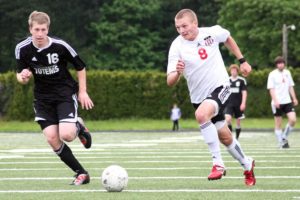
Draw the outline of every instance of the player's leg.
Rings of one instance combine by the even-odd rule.
[[[84,146],[86,148],[90,148],[92,143],[92,139],[90,134],[88,130],[85,126],[83,120],[79,117],[78,116],[77,112],[78,104],[76,94],[69,98],[71,99],[66,99],[66,101],[58,103],[57,108],[56,107],[58,114],[60,126],[59,124],[59,133],[61,138],[65,141],[71,142],[72,141],[78,136],[81,142]]]
[[[244,169],[245,180],[245,184],[250,186],[255,185],[256,181],[254,173],[254,168],[255,164],[253,159],[249,157],[246,156],[243,151],[239,142],[234,138],[233,138],[231,133],[228,127],[221,121],[220,121],[216,123],[216,127],[218,128],[218,133],[221,143],[225,145],[226,146],[228,151],[232,156],[234,158],[239,161],[239,162]]]
[[[208,146],[210,152],[212,156],[213,162],[213,168],[209,176],[208,177],[209,180],[214,180],[222,178],[222,176],[226,174],[224,163],[222,159],[219,140],[217,130],[213,123],[212,124],[211,118],[215,115],[218,105],[215,101],[211,100],[204,100],[199,106],[195,112],[195,116],[197,121],[200,125],[200,129],[205,142]]]
[[[178,131],[179,129],[178,120],[175,120],[175,130]]]
[[[241,128],[241,119],[244,119],[245,117],[243,112],[241,111],[239,106],[236,107],[234,113],[235,111],[236,125],[236,130],[235,128],[236,134],[236,139],[238,140],[242,129]]]
[[[281,129],[282,125],[282,117],[280,116],[274,116],[275,129],[274,130],[278,143],[278,145],[281,149],[282,145],[282,127]]]
[[[232,130],[232,119],[233,113],[232,106],[227,106],[225,109],[224,114],[225,112],[225,119],[227,123],[228,127],[230,130],[231,132]]]
[[[288,137],[291,132],[292,132],[294,125],[295,127],[296,119],[296,114],[293,110],[292,112],[288,112],[287,114],[288,122],[285,127],[282,137],[282,144],[283,142],[282,148],[289,148]]]
[[[280,104],[280,108],[276,108],[274,104],[271,104],[272,112],[274,116],[274,130],[278,143],[279,148],[282,148],[282,107]]]

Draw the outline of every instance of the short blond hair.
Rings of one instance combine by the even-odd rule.
[[[194,11],[190,9],[184,9],[180,10],[177,14],[176,13],[175,20],[180,19],[186,16],[189,16],[190,18],[193,22],[197,22],[198,23],[197,15],[196,15]]]
[[[32,27],[33,23],[33,22],[37,22],[39,24],[47,24],[47,25],[49,29],[50,23],[50,18],[47,13],[44,12],[34,11],[29,15],[28,21],[29,27]]]

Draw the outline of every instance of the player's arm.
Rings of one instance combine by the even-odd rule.
[[[280,103],[278,101],[275,93],[275,89],[274,88],[270,88],[269,91],[271,97],[274,103],[276,108],[279,108],[280,107]]]
[[[247,61],[244,58],[237,44],[234,39],[230,36],[229,36],[225,42],[224,45],[229,49],[231,53],[235,55],[235,56],[240,62],[240,69],[243,76],[248,76],[252,69],[251,65],[249,65]]]
[[[17,71],[16,77],[18,82],[22,84],[27,84],[32,76],[32,72],[28,69],[23,69],[22,71],[18,73]]]
[[[185,67],[185,65],[183,61],[182,60],[178,60],[176,67],[176,71],[174,71],[170,72],[167,76],[167,82],[168,86],[172,86],[176,84],[180,79],[181,75],[182,74]]]
[[[289,88],[289,92],[292,98],[292,101],[295,107],[296,106],[298,105],[298,102],[295,91],[293,86],[290,86]]]
[[[94,105],[87,92],[86,75],[86,71],[84,67],[82,70],[78,71],[77,72],[78,81],[79,85],[78,98],[79,102],[80,102],[83,109],[92,109]]]
[[[245,111],[246,107],[247,95],[247,90],[242,90],[242,101],[240,106],[240,110],[243,111]]]

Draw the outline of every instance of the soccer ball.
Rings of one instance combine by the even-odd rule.
[[[104,169],[104,170],[102,173],[101,180],[103,187],[109,192],[120,192],[127,186],[128,180],[128,174],[126,170],[122,167],[118,165],[111,165]]]

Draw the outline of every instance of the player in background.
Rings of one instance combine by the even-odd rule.
[[[242,77],[238,75],[239,73],[239,66],[235,64],[233,64],[229,67],[230,75],[231,73],[230,80],[230,88],[231,94],[228,100],[228,102],[224,112],[226,121],[231,132],[232,130],[232,117],[234,116],[236,120],[236,126],[235,130],[236,134],[236,139],[238,139],[241,132],[241,119],[245,118],[244,112],[246,108],[247,92],[247,84],[245,78]]]
[[[175,85],[179,80],[181,76],[184,76],[187,82],[191,100],[196,110],[195,115],[196,119],[199,124],[200,130],[212,156],[213,164],[212,170],[207,179],[212,180],[221,179],[226,173],[225,166],[221,154],[220,146],[219,142],[223,143],[226,147],[229,153],[240,163],[244,170],[245,180],[245,184],[249,186],[255,185],[256,181],[254,174],[254,160],[245,155],[238,141],[233,137],[227,125],[223,112],[230,93],[229,77],[224,64],[219,48],[219,43],[225,43],[226,46],[240,62],[241,66],[241,71],[246,77],[251,71],[251,66],[247,63],[234,39],[230,35],[229,31],[218,25],[210,27],[204,27],[198,28],[198,20],[196,15],[191,9],[183,9],[178,12],[175,17],[175,26],[179,35],[172,43],[169,51],[167,71],[167,84],[171,86]]]
[[[23,84],[27,84],[31,77],[34,76],[34,102],[35,120],[40,126],[47,141],[53,150],[60,158],[64,163],[76,173],[75,178],[72,184],[75,185],[87,184],[90,180],[88,172],[86,171],[75,157],[66,142],[71,142],[78,136],[80,140],[86,148],[90,148],[92,140],[87,128],[86,129],[81,118],[79,118],[77,110],[79,101],[83,109],[91,109],[94,105],[87,92],[85,63],[80,58],[73,48],[63,40],[48,36],[50,21],[49,15],[43,12],[33,11],[30,15],[28,20],[31,36],[26,38],[16,45],[15,52],[17,63],[17,81]],[[72,77],[67,68],[67,62],[72,63],[77,72],[78,84]]]
[[[173,126],[172,130],[174,131],[178,131],[179,129],[179,120],[181,117],[181,111],[179,107],[178,108],[177,104],[173,104],[173,109],[172,107],[171,112],[170,119],[172,120],[173,124]]]
[[[285,62],[282,56],[277,56],[275,60],[276,69],[270,72],[268,77],[267,88],[269,91],[272,100],[271,102],[271,106],[274,117],[275,126],[274,131],[277,138],[278,142],[280,148],[289,148],[288,137],[296,123],[296,113],[294,107],[298,105],[298,102],[294,88],[294,83],[293,79],[289,70],[285,68]],[[288,121],[283,132],[282,131],[282,114],[286,114]]]

